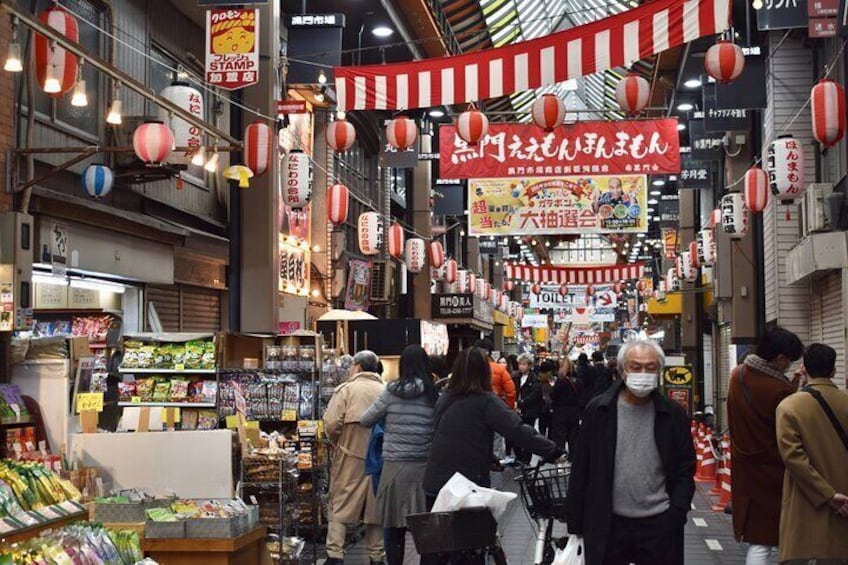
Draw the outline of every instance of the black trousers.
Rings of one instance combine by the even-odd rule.
[[[636,565],[684,565],[684,524],[680,524],[680,518],[671,511],[659,515],[646,518],[627,518],[613,515],[609,537],[603,562],[604,565],[628,565],[632,563]]]
[[[407,528],[384,528],[384,543],[387,565],[403,565],[404,558]]]
[[[532,458],[532,453],[528,450],[523,449],[516,445],[511,446],[514,451],[516,460],[528,466]],[[529,418],[522,416],[521,418],[523,423],[531,427],[535,427],[537,418]]]
[[[538,428],[541,435],[548,437],[549,431],[551,427],[552,415],[551,410],[544,410],[540,415],[538,422]]]

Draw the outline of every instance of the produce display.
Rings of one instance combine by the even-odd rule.
[[[9,384],[0,384],[0,420],[7,421],[28,420],[30,416],[22,397],[18,386]]]
[[[226,500],[177,500],[166,506],[159,508],[153,508],[146,511],[148,520],[163,522],[172,522],[189,519],[212,518],[231,518],[246,515],[249,511],[247,506],[241,499],[230,499]]]
[[[216,352],[214,342],[211,338],[207,340],[194,340],[183,343],[170,343],[148,342],[130,339],[123,341],[124,353],[122,363],[122,369],[153,369],[157,368],[174,370],[180,368],[188,370],[214,370],[216,366]]]
[[[39,509],[70,500],[77,501],[82,500],[82,495],[79,491],[70,481],[63,479],[40,463],[11,461],[3,459],[0,463],[0,518],[10,516],[17,518],[26,511]]]
[[[59,529],[42,532],[40,536],[12,546],[0,546],[0,565],[156,565],[154,561],[144,558],[141,550],[139,536],[135,530],[110,530],[101,526],[84,523],[78,523]]]

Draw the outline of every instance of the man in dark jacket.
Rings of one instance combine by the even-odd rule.
[[[542,412],[544,403],[541,384],[533,369],[533,356],[524,352],[518,358],[518,371],[512,376],[517,394],[517,406],[522,422],[534,428]],[[526,465],[530,463],[532,455],[529,451],[517,449],[513,446],[516,452],[516,459]]]
[[[634,340],[621,347],[618,358],[619,369],[624,379],[590,402],[585,412],[572,465],[567,506],[568,532],[584,537],[585,565],[683,565],[684,529],[694,492],[695,451],[690,436],[688,419],[681,407],[666,399],[656,390],[665,359],[661,348],[652,340]]]
[[[603,352],[599,351],[595,351],[592,355],[592,366],[594,379],[592,396],[594,397],[603,394],[609,388],[612,383],[612,379],[611,370],[606,366]]]
[[[581,387],[579,406],[580,410],[581,416],[587,405],[593,396],[595,381],[593,368],[586,353],[582,353],[578,356],[575,373],[575,376]]]

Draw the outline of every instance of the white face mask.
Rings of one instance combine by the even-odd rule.
[[[631,393],[640,398],[644,398],[650,395],[658,386],[658,377],[657,373],[627,373],[625,383]]]

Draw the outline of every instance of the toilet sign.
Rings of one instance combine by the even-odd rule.
[[[237,9],[211,9],[206,12],[206,44],[205,77],[209,84],[228,90],[235,90],[258,83],[259,79],[259,9]]]

